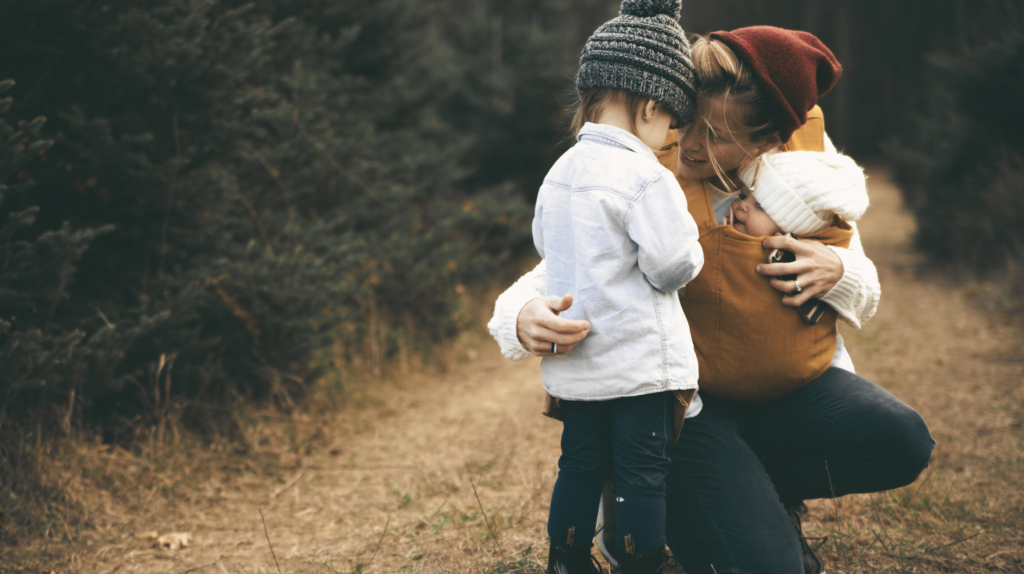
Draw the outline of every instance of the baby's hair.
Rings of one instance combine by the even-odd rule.
[[[691,55],[695,68],[699,91],[692,129],[704,130],[706,147],[709,151],[709,159],[716,174],[727,186],[730,182],[711,151],[711,143],[730,137],[739,144],[746,142],[759,146],[778,135],[779,129],[768,100],[763,94],[753,71],[741,61],[727,45],[720,41],[697,36],[692,44]],[[728,134],[716,134],[710,122],[715,104],[721,102],[721,111]],[[749,157],[757,154],[744,147]]]
[[[586,122],[596,122],[605,108],[611,104],[620,104],[624,105],[628,113],[631,130],[635,136],[637,131],[636,116],[650,98],[621,90],[606,88],[591,88],[584,91],[578,103],[570,126],[574,139]]]

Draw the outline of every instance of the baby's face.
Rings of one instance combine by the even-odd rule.
[[[731,205],[729,221],[734,228],[741,233],[755,237],[770,236],[782,231],[779,227],[758,204],[753,195],[743,190]]]

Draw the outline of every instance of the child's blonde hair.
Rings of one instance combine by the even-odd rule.
[[[586,122],[596,122],[604,110],[610,105],[622,105],[627,109],[632,134],[637,135],[636,116],[650,98],[622,90],[607,88],[591,88],[585,90],[577,104],[570,127],[574,140]]]
[[[692,129],[704,130],[706,147],[709,151],[709,160],[719,178],[728,186],[729,181],[710,149],[713,141],[730,138],[742,147],[752,159],[759,154],[758,148],[774,138],[778,139],[779,128],[771,109],[768,99],[764,97],[756,76],[749,66],[745,65],[726,44],[718,40],[697,36],[694,40],[691,50],[699,91]],[[724,121],[728,134],[717,134],[710,122],[716,103],[720,103]]]

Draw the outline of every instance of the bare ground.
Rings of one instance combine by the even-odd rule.
[[[190,572],[538,572],[546,552],[544,523],[558,455],[559,424],[540,416],[539,361],[505,362],[487,337],[476,334],[461,339],[456,363],[443,374],[414,374],[350,386],[337,409],[323,407],[287,423],[256,417],[239,423],[250,443],[249,455],[235,454],[230,444],[177,446],[164,453],[158,443],[141,456],[91,443],[70,443],[50,451],[69,474],[66,491],[77,492],[89,514],[84,527],[70,527],[56,516],[50,526],[12,547],[0,548],[0,571],[115,572],[185,573]],[[867,252],[878,265],[884,296],[877,316],[862,330],[843,329],[859,372],[921,411],[938,443],[929,469],[911,486],[894,492],[811,502],[808,533],[831,536],[823,548],[831,572],[1024,572],[1024,463],[1020,444],[1024,435],[1024,363],[1020,326],[990,315],[974,301],[977,288],[960,286],[921,266],[907,244],[914,225],[883,170],[874,170],[869,182],[873,206],[861,226]],[[146,536],[150,531],[191,533],[192,544],[175,552],[154,548]]]

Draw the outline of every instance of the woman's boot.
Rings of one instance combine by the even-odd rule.
[[[811,545],[810,540],[817,540],[819,546],[827,541],[827,537],[808,537],[804,535],[802,527],[802,515],[808,511],[806,504],[802,503],[796,504],[789,504],[785,506],[796,529],[801,543],[803,558],[804,574],[821,574],[824,570],[824,561],[818,553],[816,547]]]

